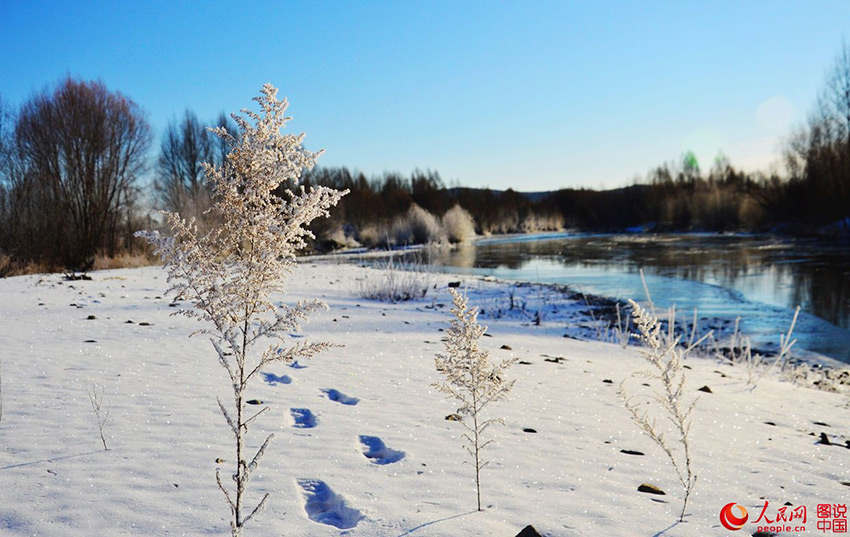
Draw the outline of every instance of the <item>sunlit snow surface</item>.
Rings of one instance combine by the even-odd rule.
[[[491,462],[482,473],[484,513],[476,513],[472,469],[461,444],[462,424],[444,419],[458,409],[429,385],[439,380],[433,361],[449,319],[447,282],[459,279],[475,304],[492,304],[505,298],[507,286],[466,277],[436,276],[425,299],[391,306],[354,297],[357,278],[376,277],[373,270],[347,265],[305,263],[282,301],[317,296],[329,302],[330,310],[316,314],[301,335],[342,345],[296,367],[268,367],[247,396],[271,407],[255,423],[248,444],[256,448],[270,431],[276,435],[249,487],[248,505],[271,492],[270,507],[250,524],[248,535],[453,536],[513,536],[529,523],[548,536],[649,535],[724,535],[718,512],[729,502],[741,503],[755,519],[767,498],[771,515],[786,502],[808,506],[808,530],[814,533],[816,504],[846,502],[850,449],[815,444],[821,432],[843,445],[850,423],[846,397],[764,379],[754,392],[747,389],[745,370],[706,359],[688,359],[689,391],[707,384],[714,393],[701,394],[693,428],[693,463],[699,478],[684,524],[674,525],[681,499],[675,476],[661,452],[633,426],[617,397],[617,385],[643,366],[636,350],[563,337],[566,324],[579,322],[582,304],[561,304],[537,326],[526,317],[482,318],[492,336],[481,340],[495,358],[514,356],[522,360],[510,372],[517,382],[508,400],[491,406],[492,415],[506,418],[506,425],[487,430],[496,440],[486,452]],[[233,441],[215,400],[230,401],[230,382],[205,336],[187,337],[200,326],[172,313],[187,304],[172,306],[162,268],[92,272],[93,281],[63,282],[60,274],[0,279],[0,359],[2,363],[3,412],[0,433],[0,536],[229,535],[229,510],[214,481],[217,466],[225,477],[233,468]],[[105,429],[109,451],[103,451],[86,389],[91,383],[103,387],[110,414]],[[645,481],[669,492],[661,498],[636,492]],[[646,456],[624,455],[623,449],[642,451]],[[742,534],[756,531],[750,522]]]

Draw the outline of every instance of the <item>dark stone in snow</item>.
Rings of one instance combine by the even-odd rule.
[[[527,361],[521,361],[523,360],[516,362],[520,365],[532,365],[532,363]]]
[[[524,427],[523,432],[528,433],[537,433],[537,431],[535,429],[531,428],[525,428]]]
[[[127,324],[135,324],[132,320],[128,320],[124,323]]]
[[[253,405],[259,405],[263,404],[263,401],[255,399],[250,400],[246,401],[246,404]]]
[[[86,320],[96,320],[96,316],[94,315],[89,315]]]
[[[812,423],[819,426],[831,427],[828,424],[820,421],[816,421]]]
[[[513,350],[511,349],[513,348],[506,344],[503,344],[500,348],[500,349],[505,350]]]
[[[603,381],[601,382],[608,384],[613,384],[613,380],[611,379],[603,379]]]
[[[517,537],[542,537],[532,525],[528,525],[515,536]]]
[[[152,326],[151,323],[147,322],[141,322],[137,324],[139,325],[137,326]]]
[[[452,281],[454,282],[449,282],[448,285],[449,288],[459,288],[461,283],[460,281]]]
[[[458,414],[451,414],[447,416],[446,415],[445,420],[452,421],[462,421],[462,417]]]
[[[822,432],[821,431],[819,440],[815,443],[818,444],[827,445],[831,445],[831,443],[826,434],[826,433]]]
[[[698,389],[698,391],[706,393],[713,393],[711,389],[706,385]]]
[[[664,491],[658,487],[650,484],[644,483],[639,486],[637,490],[640,492],[659,495],[667,495]]]
[[[642,456],[645,454],[642,452],[634,450],[623,449],[619,452],[630,455]]]

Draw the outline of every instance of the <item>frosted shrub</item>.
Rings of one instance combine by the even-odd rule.
[[[414,203],[403,217],[396,218],[393,223],[392,228],[392,236],[396,245],[423,244],[440,242],[444,241],[445,236],[437,218],[427,211]]]
[[[265,366],[277,362],[288,362],[298,357],[310,357],[330,347],[327,343],[300,342],[286,347],[285,336],[299,327],[312,311],[326,306],[318,300],[300,301],[293,306],[279,306],[270,300],[270,293],[285,291],[285,281],[295,268],[295,252],[306,245],[306,238],[314,238],[306,226],[317,217],[326,216],[344,193],[320,186],[309,189],[288,190],[284,200],[273,193],[280,184],[297,184],[303,169],[313,167],[319,154],[306,151],[302,146],[303,135],[281,134],[280,130],[289,119],[284,115],[289,102],[277,100],[277,89],[266,83],[256,100],[261,113],[243,109],[244,116],[233,115],[241,134],[237,140],[221,127],[211,131],[229,145],[230,150],[221,168],[205,163],[205,173],[213,193],[212,219],[218,226],[202,234],[192,220],[188,221],[175,213],[164,213],[174,237],[163,237],[157,232],[138,232],[154,245],[165,264],[175,299],[190,301],[194,309],[182,309],[175,312],[202,322],[205,327],[197,332],[207,334],[231,381],[234,399],[232,405],[217,402],[235,440],[235,465],[229,486],[222,481],[220,471],[216,470],[216,480],[230,507],[232,537],[243,536],[243,527],[267,504],[268,493],[249,511],[244,506],[247,484],[273,437],[269,435],[255,454],[249,456],[245,445],[250,426],[268,407],[249,416],[245,399],[247,388]],[[259,342],[263,350],[253,352]]]
[[[464,209],[459,205],[455,205],[442,216],[442,224],[444,232],[450,242],[455,243],[460,243],[465,242],[471,239],[475,236],[475,222],[469,212]]]
[[[444,241],[444,233],[437,218],[426,210],[414,203],[407,212],[406,219],[411,230],[413,240],[412,242],[418,244],[424,244]]]
[[[493,423],[503,423],[501,419],[485,418],[482,411],[492,403],[504,398],[516,381],[505,381],[505,375],[510,366],[516,362],[516,358],[505,360],[495,364],[490,361],[488,351],[478,348],[479,340],[487,329],[477,324],[478,308],[468,308],[466,297],[454,289],[449,289],[453,298],[452,318],[445,340],[445,354],[438,354],[435,360],[436,370],[445,377],[444,382],[432,385],[437,389],[461,404],[457,412],[461,417],[460,421],[466,431],[463,435],[465,448],[474,461],[477,501],[477,510],[481,511],[481,495],[480,472],[487,463],[480,452],[494,440],[484,440],[484,431]]]
[[[408,263],[399,263],[389,258],[385,264],[379,267],[381,271],[375,272],[375,277],[359,280],[355,291],[358,296],[368,299],[394,303],[423,298],[431,284],[430,274],[424,271],[420,263],[416,261]]]
[[[667,342],[664,336],[658,319],[630,299],[635,324],[639,331],[639,337],[646,346],[639,351],[651,366],[649,370],[639,373],[654,389],[648,402],[642,402],[625,390],[625,382],[620,385],[619,395],[635,424],[659,446],[669,459],[683,488],[683,501],[679,521],[683,520],[689,499],[697,479],[693,471],[690,451],[691,443],[690,438],[691,416],[697,398],[685,396],[686,377],[681,363],[683,351],[678,347],[678,339]],[[672,426],[674,440],[670,441],[666,435],[669,431],[657,423],[658,416]]]

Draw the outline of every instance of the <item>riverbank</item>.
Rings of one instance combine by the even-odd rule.
[[[276,435],[249,490],[272,493],[269,507],[250,528],[256,534],[335,535],[366,536],[512,536],[531,523],[544,535],[689,535],[725,532],[718,517],[722,506],[735,501],[749,510],[748,534],[767,500],[766,516],[773,520],[785,504],[808,507],[807,527],[815,532],[817,504],[843,502],[850,488],[847,395],[804,388],[768,374],[753,390],[742,367],[710,359],[687,358],[687,393],[700,396],[694,415],[691,453],[698,480],[684,523],[676,524],[682,491],[664,454],[632,424],[616,393],[621,380],[636,394],[644,388],[633,373],[645,368],[637,349],[564,337],[567,325],[587,323],[586,304],[527,287],[512,292],[512,285],[471,276],[431,275],[425,298],[391,305],[357,297],[359,282],[383,277],[380,270],[309,259],[300,265],[285,301],[318,296],[330,305],[303,327],[308,339],[344,345],[290,367],[281,365],[266,369],[250,395],[271,408],[257,422],[252,447],[271,431]],[[229,382],[205,337],[187,338],[199,325],[171,312],[183,307],[163,295],[167,285],[161,267],[89,273],[92,281],[65,282],[59,274],[0,279],[2,346],[3,415],[0,424],[0,488],[13,492],[0,505],[0,524],[4,535],[228,535],[229,511],[215,483],[215,468],[228,469],[233,443],[214,399],[228,397]],[[489,429],[496,441],[486,452],[491,463],[482,471],[483,513],[475,512],[474,480],[462,447],[460,423],[444,419],[457,409],[430,385],[440,379],[433,364],[450,317],[449,283],[466,290],[490,329],[481,344],[496,358],[518,358],[508,375],[517,382],[508,399],[491,407],[492,417],[504,417],[507,424]],[[104,429],[110,450],[103,451],[86,389],[94,383],[101,387],[111,416]],[[547,306],[537,323],[527,298],[538,295]],[[377,439],[394,456],[369,458]],[[662,488],[664,496],[637,492],[644,482]],[[323,509],[336,526],[313,520]]]

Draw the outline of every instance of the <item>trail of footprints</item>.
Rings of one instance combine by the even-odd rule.
[[[342,530],[352,529],[365,517],[358,509],[348,506],[344,498],[338,494],[323,480],[303,478],[296,480],[306,502],[304,507],[309,519],[315,522],[332,526]],[[388,447],[379,436],[360,435],[359,440],[363,456],[372,464],[381,465],[396,463],[405,457],[405,452]],[[315,428],[318,424],[318,418],[309,408],[294,408],[289,409],[294,428],[306,429]],[[335,389],[321,389],[330,401],[347,406],[353,406],[359,404],[359,398],[347,395]],[[292,383],[292,378],[287,375],[278,375],[263,372],[262,376],[264,381],[271,386]]]

